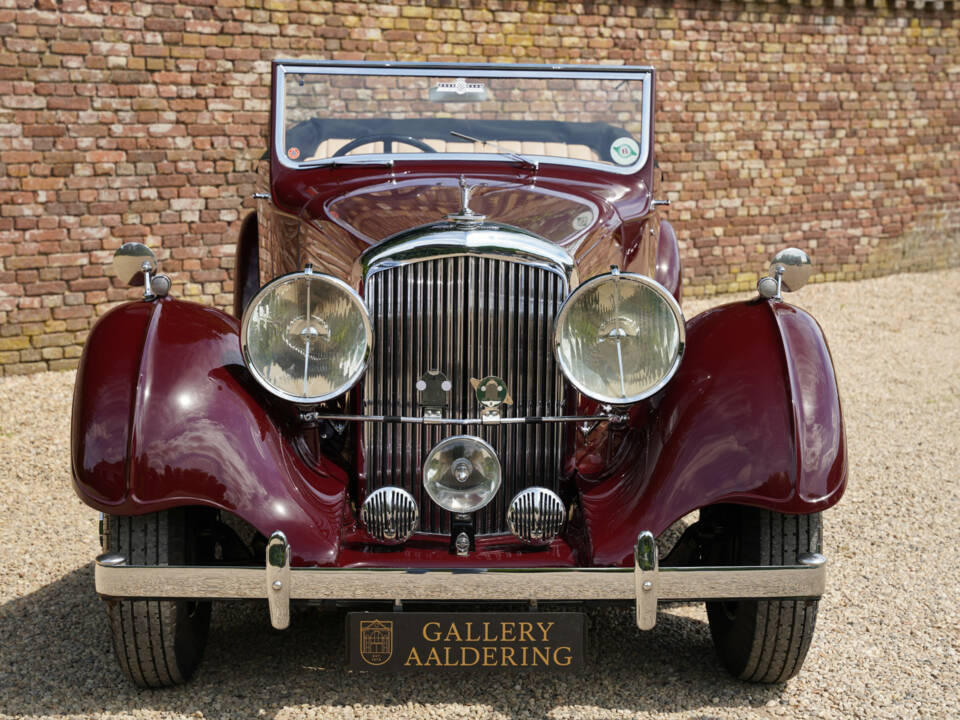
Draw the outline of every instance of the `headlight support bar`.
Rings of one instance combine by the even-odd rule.
[[[300,421],[307,424],[314,424],[324,421],[340,423],[345,422],[400,423],[431,425],[451,425],[460,426],[514,424],[533,424],[579,422],[609,422],[618,424],[627,422],[627,414],[606,414],[587,416],[541,416],[507,417],[496,415],[483,416],[479,418],[455,418],[424,416],[351,415],[347,414],[326,414],[310,411],[300,413]]]

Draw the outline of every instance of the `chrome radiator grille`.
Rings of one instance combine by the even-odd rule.
[[[500,407],[504,416],[538,416],[562,413],[563,385],[552,349],[554,318],[567,290],[565,277],[553,269],[494,258],[463,255],[426,260],[373,271],[367,278],[364,295],[374,321],[375,346],[363,386],[365,414],[420,416],[415,381],[428,370],[440,370],[453,383],[444,417],[480,418],[480,407],[468,380],[493,375],[505,380],[514,404]],[[449,533],[450,513],[436,506],[421,485],[421,465],[430,449],[442,438],[460,434],[480,435],[496,449],[503,471],[503,483],[493,502],[475,514],[477,534],[506,533],[506,507],[518,491],[532,484],[558,490],[563,429],[560,423],[465,427],[367,422],[364,426],[364,471],[367,493],[389,484],[409,490],[419,502],[422,532]]]

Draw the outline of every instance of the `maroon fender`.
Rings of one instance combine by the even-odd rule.
[[[676,236],[672,225],[666,220],[660,221],[654,279],[662,285],[680,302],[682,298],[682,268]]]
[[[258,216],[256,212],[250,212],[242,222],[237,244],[235,260],[235,276],[233,313],[236,318],[241,318],[246,306],[260,288],[259,277],[259,239]]]
[[[815,319],[799,308],[769,300],[725,305],[705,312],[687,322],[687,348],[679,371],[652,408],[638,406],[630,416],[639,442],[646,443],[646,452],[625,454],[628,458],[610,478],[582,490],[582,503],[596,565],[630,564],[637,532],[649,528],[656,536],[679,518],[701,507],[716,503],[740,503],[786,513],[803,514],[824,510],[839,501],[845,487],[847,474],[845,436],[834,370],[824,336]]]
[[[86,503],[103,512],[123,515],[147,513],[181,505],[204,505],[235,513],[267,536],[276,529],[284,532],[293,548],[310,550],[293,558],[295,564],[333,564],[338,556],[347,478],[339,467],[321,462],[317,469],[308,468],[290,446],[275,418],[263,409],[270,406],[243,365],[237,320],[213,308],[167,299],[151,303],[131,303],[116,308],[102,318],[91,332],[79,367],[74,400],[72,436],[72,460],[75,491]]]

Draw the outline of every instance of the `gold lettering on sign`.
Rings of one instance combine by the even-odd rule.
[[[483,667],[492,666],[496,665],[496,647],[492,646],[483,646]]]
[[[477,664],[480,659],[480,655],[479,651],[475,648],[471,647],[463,647],[461,654],[462,666],[473,666]],[[466,652],[473,652],[473,660],[469,664],[466,660]]]
[[[550,629],[555,623],[551,621],[547,623],[537,621],[537,625],[542,633],[542,638],[543,642],[547,642],[549,638],[548,639],[548,634]]]
[[[498,640],[498,636],[491,637],[489,634],[489,628],[490,622],[483,622],[484,633],[483,638],[484,642],[494,642]]]
[[[452,662],[450,656],[453,649],[450,645],[444,647],[444,661],[443,665],[446,667],[455,667],[461,664],[458,662]]]
[[[420,629],[421,645],[409,648],[403,665],[421,667],[470,667],[480,665],[484,667],[567,667],[574,663],[573,647],[569,645],[554,646],[549,644],[551,632],[556,623],[552,621],[503,621],[424,622]],[[390,627],[389,623],[377,621],[364,626],[365,635],[364,660],[371,664],[371,660],[383,662],[389,655],[390,634],[384,632]],[[379,650],[380,656],[371,657]]]
[[[425,640],[429,642],[434,642],[439,641],[440,637],[440,623],[432,621],[425,623],[422,629],[422,635]],[[437,626],[436,635],[431,637],[432,633],[428,635],[428,628],[431,626]]]
[[[416,647],[411,647],[410,652],[406,660],[404,665],[409,666],[413,664],[417,666],[423,666],[418,653]]]
[[[549,665],[550,657],[549,648],[543,649],[536,647],[531,648],[533,655],[533,666],[537,665],[538,656],[544,665]]]
[[[442,666],[439,655],[436,648],[431,648],[425,661],[423,665],[429,666],[431,665]]]

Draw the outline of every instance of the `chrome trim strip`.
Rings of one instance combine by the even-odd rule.
[[[650,152],[653,67],[643,66],[573,66],[469,64],[465,65],[384,63],[310,63],[274,60],[276,71],[275,95],[276,121],[272,153],[284,167],[294,170],[343,164],[344,158],[332,158],[310,163],[291,163],[282,150],[285,102],[285,77],[289,67],[296,67],[299,74],[427,76],[440,77],[544,77],[551,78],[624,79],[628,76],[640,76],[644,82],[641,112],[642,133],[639,158],[634,164],[624,167],[591,161],[570,159],[551,156],[523,155],[530,161],[540,164],[566,165],[587,168],[618,175],[633,175],[646,165]],[[488,162],[492,159],[516,164],[517,158],[501,153],[466,154],[428,153],[399,153],[350,156],[351,164],[384,164],[392,166],[395,161],[436,161],[440,157],[443,161],[460,162]]]
[[[601,422],[624,423],[629,417],[625,414],[613,414],[586,416],[540,416],[518,417],[495,416],[476,418],[453,418],[422,416],[406,416],[327,414],[309,411],[300,413],[300,421],[307,423],[314,423],[322,421],[341,422],[394,423],[433,425],[454,425],[461,426],[484,425],[543,424],[574,422]]]
[[[425,69],[439,75],[457,77],[465,70],[494,70],[505,73],[520,73],[527,70],[531,76],[542,75],[560,71],[579,74],[600,72],[616,76],[628,72],[654,72],[654,66],[625,65],[575,64],[518,63],[514,64],[480,63],[366,61],[318,60],[297,58],[277,58],[272,61],[276,65],[328,68],[361,69]],[[446,73],[438,72],[446,69],[451,71]]]
[[[529,600],[558,601],[629,600],[637,598],[634,568],[493,568],[426,570],[385,569],[291,568],[291,600],[406,600]],[[787,566],[658,568],[659,601],[685,601],[748,598],[818,598],[824,591],[825,565],[802,564]],[[264,568],[197,567],[112,565],[98,557],[95,572],[96,591],[103,596],[112,597],[265,599]]]
[[[798,557],[798,564],[789,566],[755,566],[741,567],[735,566],[658,568],[657,572],[657,599],[665,601],[685,601],[754,598],[819,598],[825,590],[826,568],[826,558],[820,554],[806,553]]]
[[[651,533],[644,532],[638,539],[634,568],[555,568],[383,569],[295,568],[285,571],[284,592],[275,591],[267,578],[277,568],[156,566],[126,565],[120,555],[106,554],[96,558],[95,585],[98,595],[120,598],[270,598],[271,617],[282,623],[284,615],[280,606],[285,596],[292,600],[435,601],[494,600],[501,601],[601,601],[636,600],[638,625],[643,630],[654,626],[658,601],[691,601],[750,598],[819,598],[825,590],[826,559],[820,554],[801,554],[796,565],[780,566],[657,567],[656,544],[650,545]],[[271,538],[271,545],[285,549],[289,558],[290,546],[280,543],[277,532]]]
[[[367,281],[374,273],[408,264],[459,257],[473,257],[483,259],[496,259],[536,267],[563,275],[566,283],[564,295],[579,284],[575,261],[562,247],[520,229],[491,223],[476,228],[464,229],[444,222],[431,224],[408,230],[385,240],[364,252],[360,259],[362,274]]]
[[[631,568],[550,568],[515,569],[493,568],[427,570],[391,569],[291,568],[291,600],[403,600],[527,600],[535,598],[561,600],[631,600],[635,595]],[[263,568],[187,567],[164,566],[112,565],[98,557],[95,572],[96,592],[107,597],[263,599],[267,596]]]

